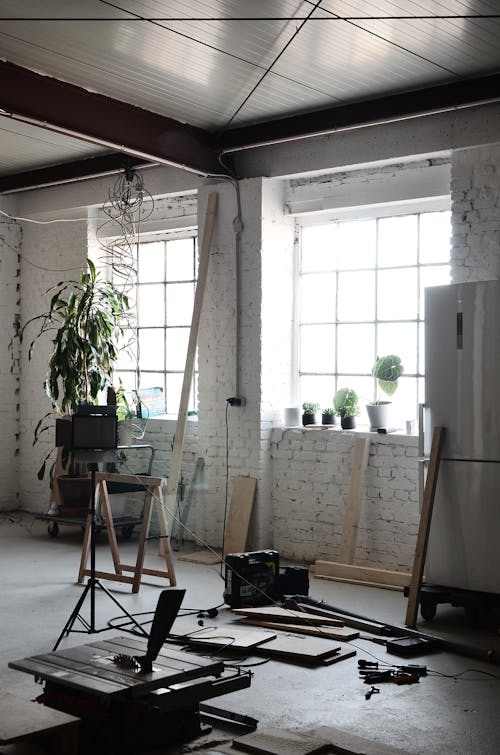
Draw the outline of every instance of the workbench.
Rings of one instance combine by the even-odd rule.
[[[39,700],[50,707],[81,718],[79,749],[79,755],[119,754],[131,755],[149,748],[160,747],[194,738],[205,731],[200,719],[200,702],[250,686],[250,672],[241,670],[226,670],[222,660],[201,657],[163,645],[150,673],[143,673],[136,668],[117,664],[115,656],[124,655],[129,657],[145,655],[147,648],[147,640],[139,637],[118,637],[9,662],[10,667],[33,675],[36,679],[44,682],[44,692]]]

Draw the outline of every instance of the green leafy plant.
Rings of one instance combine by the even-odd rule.
[[[377,379],[377,382],[380,388],[388,397],[392,397],[397,389],[398,385],[398,380],[404,372],[404,369],[400,359],[397,355],[391,354],[377,358],[372,369],[372,376]],[[380,403],[380,399],[373,403]]]
[[[360,414],[358,397],[355,391],[348,387],[343,387],[337,391],[334,397],[334,407],[337,414],[347,417],[354,417]]]
[[[50,297],[47,311],[30,319],[18,333],[21,343],[27,329],[37,323],[38,329],[29,346],[28,359],[32,359],[33,349],[41,337],[52,336],[52,347],[44,383],[45,392],[52,404],[53,411],[45,413],[35,428],[34,439],[35,444],[42,434],[53,428],[53,424],[45,421],[54,411],[61,416],[73,414],[79,405],[85,403],[97,403],[99,393],[112,384],[114,367],[124,335],[124,328],[129,325],[129,301],[127,295],[112,283],[101,278],[92,261],[87,260],[87,268],[81,270],[79,280],[61,281],[45,293]],[[39,479],[44,478],[46,463],[52,452],[46,455],[38,474]]]
[[[314,414],[320,411],[320,405],[319,403],[309,402],[304,402],[303,405],[303,409],[304,413],[309,414]]]
[[[332,416],[336,414],[335,408],[331,407],[329,408],[323,408],[322,411],[322,415],[327,416]]]

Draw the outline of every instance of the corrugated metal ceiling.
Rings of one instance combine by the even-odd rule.
[[[4,60],[95,92],[212,132],[362,101],[500,71],[500,16],[500,4],[493,0],[320,0],[196,0],[23,0],[0,0],[0,51]],[[11,139],[8,164],[0,164],[0,171],[16,169],[16,150]],[[73,159],[72,146],[60,139],[60,154],[63,159]],[[40,144],[40,158],[33,166],[50,159],[46,144]],[[18,169],[23,169],[22,155],[27,156],[20,141]],[[488,18],[468,18],[482,14]]]

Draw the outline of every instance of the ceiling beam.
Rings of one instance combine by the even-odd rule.
[[[500,100],[500,74],[452,83],[316,111],[231,129],[219,135],[218,145],[224,153],[256,146],[288,141],[331,133],[378,123],[391,122],[411,117],[461,108]]]
[[[143,109],[34,72],[10,63],[0,61],[0,109],[14,118],[57,131],[151,162],[172,165],[204,175],[224,172],[212,143],[211,135],[203,130]]]
[[[152,165],[139,158],[117,153],[100,156],[17,173],[0,177],[0,193],[5,193],[20,191],[61,184],[78,180],[88,179],[115,174],[129,167],[144,167]]]

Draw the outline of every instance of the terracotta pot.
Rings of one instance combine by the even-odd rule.
[[[88,512],[91,493],[91,476],[73,477],[66,475],[60,475],[55,478],[59,493],[59,514],[63,516],[83,516]]]

